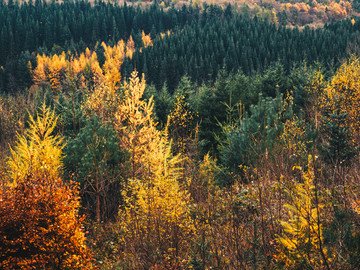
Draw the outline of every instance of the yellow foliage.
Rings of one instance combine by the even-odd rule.
[[[190,197],[187,191],[180,185],[178,180],[182,177],[179,168],[181,161],[180,156],[172,156],[171,151],[171,147],[164,139],[159,142],[156,151],[148,152],[152,174],[145,182],[138,179],[133,179],[129,182],[128,191],[124,193],[127,206],[119,213],[120,227],[122,232],[121,241],[123,247],[125,260],[131,261],[132,267],[137,268],[141,266],[147,268],[155,265],[158,261],[177,262],[178,267],[182,262],[177,261],[182,255],[188,251],[191,235],[194,229],[190,214]],[[152,261],[150,266],[142,263]]]
[[[180,153],[185,153],[188,141],[193,133],[195,128],[194,123],[194,118],[195,114],[191,111],[189,105],[185,99],[185,94],[177,97],[174,105],[174,109],[169,113],[168,118],[166,129],[167,129],[171,138],[173,139],[175,152]]]
[[[54,111],[51,111],[43,105],[40,112],[35,119],[30,115],[29,128],[24,135],[18,135],[18,140],[13,150],[11,149],[12,156],[9,160],[8,163],[10,170],[10,175],[15,185],[17,180],[24,178],[29,174],[36,176],[44,176],[55,177],[59,175],[62,165],[61,159],[62,157],[62,139],[58,136],[53,136],[51,134],[55,128],[58,117],[55,117]]]
[[[126,57],[130,57],[128,58],[132,59],[132,56],[135,51],[135,44],[133,39],[131,35],[130,36],[126,44]]]
[[[311,156],[309,156],[308,170],[303,173],[303,183],[295,183],[293,188],[286,190],[291,199],[291,203],[283,205],[288,211],[289,217],[288,221],[281,220],[279,221],[283,228],[283,233],[277,236],[276,240],[278,244],[278,253],[275,257],[276,261],[285,265],[285,267],[294,269],[303,266],[307,266],[313,268],[318,269],[328,264],[332,259],[327,255],[327,250],[323,245],[323,240],[322,209],[324,206],[313,182],[315,178]]]
[[[305,134],[305,124],[303,121],[299,120],[297,116],[295,116],[291,119],[289,119],[285,122],[284,127],[284,131],[282,135],[282,139],[286,149],[290,150],[293,154],[299,157],[303,156],[306,152],[306,146],[304,142]]]
[[[146,48],[150,46],[153,46],[153,44],[152,40],[150,36],[150,32],[147,36],[143,30],[142,32],[142,38],[143,46]]]
[[[12,156],[8,161],[8,173],[13,182],[5,189],[0,189],[0,237],[1,241],[0,250],[0,269],[92,269],[91,257],[85,245],[85,238],[81,223],[82,219],[78,219],[78,210],[80,206],[77,187],[65,184],[59,176],[62,165],[61,161],[63,144],[61,137],[52,135],[58,119],[52,111],[43,105],[35,119],[29,114],[29,127],[23,135],[18,135],[15,147],[11,150]]]
[[[35,83],[36,84],[41,84],[45,83],[47,79],[47,74],[46,76],[45,70],[48,69],[48,60],[46,56],[45,55],[41,56],[42,55],[37,55],[37,65],[36,69],[32,72],[33,80]]]
[[[65,71],[66,66],[65,53],[63,52],[60,56],[56,55],[56,54],[52,57],[50,62],[49,63],[49,79],[52,90],[60,90],[61,80],[60,82],[60,77]]]
[[[360,63],[358,58],[352,57],[349,61],[345,63],[339,68],[337,72],[332,78],[331,82],[327,85],[322,101],[322,109],[324,110],[335,111],[337,105],[340,105],[340,113],[347,113],[346,122],[351,130],[352,130],[355,137],[359,140],[360,132],[360,67]]]
[[[112,119],[120,103],[118,95],[114,88],[109,87],[108,84],[100,83],[96,85],[93,91],[88,91],[86,98],[82,107],[87,115],[90,116],[94,113],[101,117],[105,121]]]
[[[121,80],[121,76],[120,69],[125,57],[125,44],[123,40],[120,40],[114,47],[108,46],[103,42],[102,45],[105,51],[104,53],[105,59],[106,59],[104,64],[103,67],[104,76],[106,84],[111,88],[118,88]]]
[[[125,82],[124,87],[124,98],[121,105],[118,108],[115,116],[116,120],[116,126],[119,136],[120,144],[122,148],[130,153],[131,159],[131,169],[132,173],[131,177],[135,178],[136,177],[144,172],[144,166],[149,162],[148,158],[150,153],[155,152],[159,145],[160,133],[156,128],[156,124],[153,119],[153,98],[151,97],[147,102],[142,99],[146,84],[143,76],[141,80],[137,77],[137,73],[135,70],[131,75],[129,82]]]
[[[90,67],[91,75],[91,81],[95,83],[99,83],[103,81],[103,73],[98,62],[96,53],[92,52],[87,48],[84,55],[84,52],[78,57],[72,56],[69,60],[64,53],[50,57],[43,55],[37,55],[37,67],[32,72],[33,82],[38,85],[49,84],[55,93],[59,91],[66,82],[64,79],[68,76],[72,78],[76,78],[77,85],[86,88],[84,74],[84,71],[88,65]]]

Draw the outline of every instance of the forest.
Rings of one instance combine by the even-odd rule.
[[[357,1],[236,1],[230,3],[199,1],[125,2],[121,4],[101,1],[0,1],[0,269],[331,269],[359,269],[360,261],[360,32]]]

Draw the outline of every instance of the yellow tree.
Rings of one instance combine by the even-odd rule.
[[[107,85],[112,89],[116,89],[120,86],[121,76],[120,69],[125,57],[125,44],[123,40],[120,40],[114,47],[108,46],[103,42],[102,45],[105,51],[104,54],[106,60],[103,66],[104,78]]]
[[[143,46],[146,48],[150,46],[150,47],[153,46],[153,42],[150,36],[150,32],[147,36],[143,30],[142,32],[142,38]]]
[[[192,135],[194,135],[195,127],[195,114],[192,112],[188,102],[186,100],[185,94],[184,94],[177,97],[173,109],[170,113],[168,117],[167,129],[168,129],[170,137],[173,139],[174,147],[173,147],[176,153],[185,153],[187,149],[187,145],[191,140]]]
[[[325,89],[325,93],[322,104],[323,110],[327,110],[334,112],[340,107],[340,113],[346,113],[346,122],[348,126],[353,132],[356,139],[360,141],[360,62],[358,58],[352,57],[349,61],[345,63],[338,69],[337,73],[333,76],[331,81]]]
[[[160,137],[160,133],[156,128],[156,124],[153,119],[153,98],[151,97],[148,102],[142,99],[145,89],[146,84],[144,78],[139,79],[135,70],[131,75],[129,82],[124,83],[124,98],[121,105],[118,108],[115,116],[116,120],[116,127],[119,135],[120,147],[130,153],[131,165],[130,163],[131,173],[130,177],[135,178],[145,172],[145,166],[148,162],[148,154],[153,152],[158,148]]]
[[[81,223],[82,219],[78,219],[79,200],[77,188],[73,185],[63,182],[60,177],[61,159],[61,138],[52,135],[57,119],[52,112],[43,105],[42,110],[35,121],[30,115],[30,129],[23,135],[18,137],[18,141],[14,151],[12,149],[12,157],[9,161],[10,174],[13,184],[0,191],[0,268],[5,269],[92,269],[91,257],[85,245],[85,238]]]
[[[129,182],[128,189],[124,194],[126,205],[125,209],[120,211],[119,216],[121,233],[120,238],[120,243],[123,248],[123,260],[130,264],[132,269],[148,269],[152,267],[163,269],[185,269],[186,263],[191,237],[194,229],[190,213],[190,206],[191,202],[189,194],[184,186],[180,185],[179,180],[181,176],[180,166],[181,160],[180,156],[173,156],[171,153],[171,148],[164,138],[157,143],[157,148],[152,151],[147,153],[149,162],[148,166],[153,174],[144,181],[141,179],[133,179]]]
[[[33,80],[36,85],[42,85],[46,84],[50,85],[53,91],[56,92],[60,91],[63,85],[66,85],[67,81],[65,80],[67,77],[75,80],[77,86],[86,87],[86,82],[90,82],[93,84],[98,83],[102,83],[104,80],[103,72],[98,62],[96,53],[91,51],[86,47],[85,53],[81,53],[78,57],[72,56],[68,60],[64,52],[60,55],[54,55],[50,57],[43,55],[37,55],[37,65],[35,69],[31,71],[31,66],[29,66]]]
[[[12,180],[16,183],[17,179],[24,179],[29,174],[42,176],[46,175],[52,177],[58,176],[62,166],[61,160],[62,156],[62,138],[51,135],[55,128],[58,117],[55,116],[54,111],[51,111],[45,107],[44,103],[35,120],[29,113],[29,129],[25,131],[25,135],[18,135],[18,140],[15,146],[11,151],[12,155],[8,162]]]
[[[58,92],[60,90],[61,82],[61,77],[65,75],[66,64],[65,53],[63,52],[60,56],[56,55],[56,54],[51,57],[51,61],[49,63],[49,80],[51,87],[54,92]]]
[[[295,183],[293,188],[286,190],[292,202],[284,205],[288,211],[289,217],[288,221],[280,220],[283,229],[283,233],[277,236],[276,240],[278,244],[278,253],[275,257],[278,263],[285,265],[285,267],[293,269],[306,268],[310,267],[316,269],[324,267],[330,270],[329,263],[331,259],[324,244],[323,233],[323,216],[321,211],[324,206],[314,183],[315,178],[311,156],[309,156],[309,161],[308,170],[303,175],[303,183]]]
[[[132,56],[135,51],[135,44],[133,39],[132,36],[130,36],[126,44],[126,57],[127,57],[131,59],[132,59]]]
[[[34,83],[38,85],[41,85],[47,83],[47,75],[46,75],[48,68],[48,58],[44,55],[37,55],[37,65],[35,69],[35,70],[32,71],[32,75]]]

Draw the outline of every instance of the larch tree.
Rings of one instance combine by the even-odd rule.
[[[276,240],[278,244],[278,254],[274,256],[276,260],[279,264],[291,269],[308,268],[313,268],[317,269],[321,268],[330,269],[331,256],[324,244],[324,239],[323,234],[324,228],[323,224],[324,218],[322,210],[324,207],[321,196],[316,185],[312,156],[309,156],[309,162],[307,171],[302,173],[303,179],[303,183],[299,183],[295,182],[292,188],[285,190],[289,196],[291,201],[283,206],[288,210],[289,220],[279,220],[283,228],[283,232],[279,235],[277,235]],[[294,169],[302,169],[295,166]]]
[[[51,135],[56,125],[57,118],[44,104],[35,121],[30,115],[30,127],[24,135],[19,135],[17,143],[8,162],[10,169],[10,177],[13,182],[0,192],[0,269],[92,269],[91,256],[85,244],[85,237],[82,225],[82,218],[79,218],[78,210],[80,206],[77,187],[72,184],[65,182],[60,178],[62,151],[62,141],[60,137]]]
[[[345,63],[338,69],[337,73],[333,76],[331,81],[325,89],[322,105],[322,109],[332,112],[339,110],[339,114],[346,113],[346,122],[353,134],[356,140],[359,141],[360,137],[360,90],[360,60],[353,56],[349,61]]]
[[[171,152],[171,145],[169,145],[164,137],[157,143],[157,149],[147,153],[149,161],[148,166],[152,173],[151,177],[146,177],[145,182],[142,178],[132,179],[129,182],[128,189],[124,191],[125,204],[125,208],[119,212],[120,242],[123,248],[122,255],[125,261],[128,261],[133,268],[140,268],[163,267],[163,269],[183,269],[185,266],[191,237],[195,229],[191,218],[190,207],[191,203],[190,194],[187,190],[186,185],[179,183],[182,176],[181,167],[181,155],[173,156]]]
[[[118,133],[121,148],[128,152],[130,155],[131,165],[130,163],[131,178],[135,178],[144,173],[148,162],[148,154],[156,150],[158,147],[160,137],[160,133],[156,128],[156,124],[153,119],[153,109],[154,105],[152,96],[148,102],[142,99],[145,89],[146,84],[144,78],[139,79],[135,70],[131,75],[129,82],[124,83],[124,98],[115,115],[115,122]]]
[[[104,64],[103,67],[104,76],[106,84],[112,89],[116,89],[119,87],[121,79],[121,74],[120,69],[125,57],[125,44],[123,40],[120,40],[114,47],[108,46],[103,42],[102,45],[104,49],[104,55],[106,59]]]

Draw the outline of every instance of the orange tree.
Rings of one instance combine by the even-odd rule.
[[[90,254],[85,245],[85,237],[81,224],[82,218],[78,219],[79,199],[77,188],[72,185],[62,181],[59,175],[62,166],[61,157],[61,138],[51,135],[56,123],[57,118],[44,105],[36,120],[30,117],[30,129],[23,135],[19,135],[17,144],[12,152],[12,157],[8,162],[10,170],[9,175],[13,183],[8,183],[0,192],[0,269],[92,269]]]

